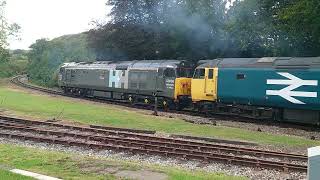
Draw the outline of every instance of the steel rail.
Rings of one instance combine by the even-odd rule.
[[[60,128],[64,128],[72,130],[78,130],[82,132],[86,131],[89,132],[98,133],[110,136],[110,135],[131,138],[136,138],[142,141],[146,141],[150,143],[170,143],[174,146],[182,146],[200,150],[205,151],[213,151],[213,150],[230,153],[252,155],[264,157],[274,157],[286,159],[291,159],[303,161],[307,161],[307,156],[303,155],[288,153],[279,152],[271,151],[267,151],[242,147],[216,144],[205,143],[193,141],[170,138],[159,137],[141,134],[132,133],[128,132],[121,132],[106,130],[91,128],[76,126],[66,125],[55,123],[48,122],[34,121],[27,120],[15,118],[0,116],[0,122],[4,123],[3,120],[6,120],[10,122],[24,122],[25,124],[34,125],[34,124],[39,125],[43,125],[52,126]]]
[[[149,154],[162,156],[169,157],[178,157],[191,160],[199,160],[207,162],[221,162],[234,164],[241,165],[245,165],[255,167],[266,168],[277,169],[285,171],[292,171],[307,172],[307,166],[287,163],[270,161],[266,160],[246,158],[238,156],[234,156],[217,154],[202,154],[194,153],[191,151],[180,152],[170,151],[170,149],[162,150],[148,148],[136,147],[131,147],[115,145],[111,145],[100,143],[102,142],[93,143],[71,140],[64,140],[60,138],[52,138],[42,137],[30,135],[25,135],[13,133],[8,133],[0,132],[0,136],[8,138],[13,138],[25,140],[29,140],[38,142],[42,142],[72,146],[77,146],[102,150],[103,149],[111,150],[119,152],[128,152],[142,154]]]
[[[93,135],[88,136],[83,134],[48,130],[43,130],[36,128],[28,126],[18,126],[12,123],[4,123],[0,122],[0,129],[4,129],[24,131],[48,135],[65,136],[76,138],[82,138],[88,140],[103,141],[103,142],[119,144],[124,145],[128,144],[131,145],[136,145],[136,147],[144,147],[148,146],[153,147],[157,147],[158,149],[167,148],[173,148],[178,150],[182,149],[207,153],[211,152],[240,154],[244,155],[248,155],[260,157],[270,157],[288,160],[290,159],[303,161],[305,160],[298,157],[273,155],[274,154],[254,153],[244,151],[240,151],[224,148],[214,147],[200,146],[188,145],[184,144],[167,142],[149,141],[137,139],[128,138],[110,137],[103,136]]]

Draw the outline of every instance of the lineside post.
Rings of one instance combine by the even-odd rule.
[[[155,102],[154,107],[154,111],[153,115],[158,116],[158,94],[162,92],[161,90],[157,90],[154,94],[153,92],[154,100],[154,104]]]
[[[320,176],[320,146],[316,147],[310,148],[308,150],[308,180],[318,180]]]
[[[154,111],[153,115],[158,116],[158,100],[157,93],[153,93],[154,99]]]

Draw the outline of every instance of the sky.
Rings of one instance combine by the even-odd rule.
[[[12,22],[18,23],[21,27],[20,40],[9,39],[10,49],[28,49],[28,47],[38,39],[43,38],[51,39],[57,37],[67,34],[73,34],[86,31],[93,27],[90,23],[94,20],[98,20],[100,22],[106,22],[108,18],[106,16],[111,9],[105,5],[106,0],[7,0],[6,15],[9,22],[14,23]]]

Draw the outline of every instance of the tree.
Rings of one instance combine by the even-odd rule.
[[[182,58],[190,59],[203,58],[211,58],[216,57],[221,54],[221,36],[223,36],[223,27],[225,12],[225,0],[201,0],[197,1],[185,0],[133,0],[129,1],[115,0],[111,0],[107,3],[113,7],[110,16],[113,20],[105,26],[89,31],[89,45],[94,49],[97,54],[102,55],[101,59],[109,59],[120,58],[120,60],[147,59]]]
[[[320,19],[318,15],[320,11],[320,2],[316,0],[244,0],[246,1],[237,0],[228,12],[228,18],[226,26],[227,36],[229,45],[227,46],[230,52],[234,56],[250,57],[273,56],[319,56],[320,41],[319,37],[320,33]]]
[[[5,16],[5,13],[6,1],[0,0],[0,64],[1,62],[3,63],[8,61],[9,57],[9,52],[6,50],[8,45],[8,37],[12,36],[15,37],[16,37],[20,29],[20,27],[17,23],[9,24]]]
[[[320,56],[320,18],[319,14],[320,10],[320,1],[316,0],[293,0],[284,8],[280,12],[278,18],[281,23],[279,27],[285,31],[290,43],[290,47],[294,50],[294,55],[299,56]]]
[[[28,54],[28,58],[30,61],[28,69],[28,73],[33,82],[42,85],[49,86],[53,86],[57,84],[56,80],[55,75],[60,65],[66,62],[90,62],[95,60],[95,56],[87,46],[87,33],[80,33],[82,34],[68,35],[62,36],[49,41],[46,39],[42,39],[38,40],[30,46],[30,51]]]

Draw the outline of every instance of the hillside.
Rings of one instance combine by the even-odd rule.
[[[56,38],[52,40],[42,39],[38,40],[30,46],[31,50],[28,56],[30,61],[28,69],[28,73],[34,83],[41,85],[50,86],[54,86],[56,82],[55,79],[55,72],[62,63],[66,62],[77,61],[75,62],[84,61],[94,61],[95,57],[94,53],[88,48],[87,39],[87,33],[79,33],[81,34],[66,35]]]

